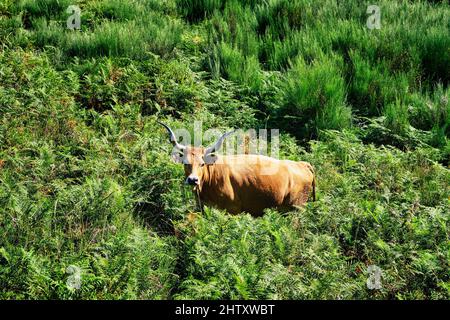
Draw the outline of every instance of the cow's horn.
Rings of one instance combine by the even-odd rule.
[[[157,121],[157,123],[158,123],[166,128],[170,136],[170,141],[174,146],[180,150],[182,150],[186,149],[186,146],[183,145],[178,143],[176,137],[174,133],[169,126],[168,126],[161,122]]]
[[[228,132],[221,136],[217,141],[214,146],[210,147],[205,150],[205,155],[215,152],[220,149],[222,145],[224,140],[230,135],[237,131],[238,130],[234,130],[229,132]]]

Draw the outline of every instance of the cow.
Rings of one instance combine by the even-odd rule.
[[[158,121],[168,132],[173,148],[172,158],[175,162],[184,164],[184,168],[187,185],[194,186],[193,190],[201,205],[204,204],[225,210],[232,214],[246,212],[255,217],[262,216],[265,208],[273,208],[283,212],[302,206],[308,201],[312,190],[313,201],[315,201],[316,178],[313,167],[307,162],[300,161],[280,160],[267,156],[254,154],[224,155],[217,154],[227,136],[235,132],[228,132],[221,136],[213,146],[206,148],[202,147],[186,146],[178,143],[175,135],[171,128],[163,123]]]

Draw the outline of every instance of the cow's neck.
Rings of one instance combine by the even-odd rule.
[[[212,180],[212,175],[214,175],[214,169],[215,165],[205,165],[203,168],[202,174],[202,178],[200,180],[199,191],[202,192],[205,185],[210,185]]]
[[[223,165],[214,164],[212,165],[205,165],[203,168],[202,177],[200,180],[199,190],[200,192],[205,191],[204,186],[207,186],[207,188],[215,187],[218,183],[220,183],[222,179],[221,178],[223,174]],[[217,163],[220,160],[218,159]]]

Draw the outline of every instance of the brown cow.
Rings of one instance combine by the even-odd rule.
[[[229,132],[220,137],[214,146],[208,148],[187,146],[178,143],[173,131],[165,124],[158,122],[166,128],[169,133],[175,151],[172,155],[173,160],[184,165],[186,179],[185,183],[194,186],[194,191],[202,203],[226,210],[230,213],[235,214],[242,212],[247,212],[254,216],[261,216],[265,208],[274,208],[284,211],[303,205],[308,200],[311,189],[314,202],[315,200],[315,177],[313,168],[309,163],[286,160],[281,160],[261,155],[226,155],[221,156],[215,153],[219,150],[225,138],[233,132]]]

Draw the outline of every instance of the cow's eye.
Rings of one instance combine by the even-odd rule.
[[[206,163],[202,163],[201,162],[200,167],[203,167],[205,164]]]

